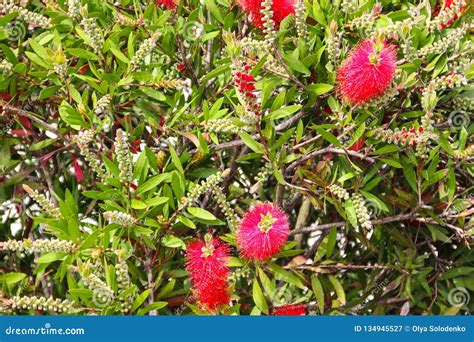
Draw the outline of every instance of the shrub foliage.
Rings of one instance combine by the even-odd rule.
[[[0,122],[0,201],[1,309],[3,314],[38,314],[42,313],[167,315],[212,314],[464,314],[474,309],[470,296],[474,288],[473,222],[474,202],[472,198],[474,160],[472,112],[474,108],[472,24],[469,5],[464,1],[404,1],[311,0],[302,2],[206,0],[173,1],[1,0],[0,37]],[[258,236],[237,237],[249,207],[258,222]],[[246,235],[256,225],[246,216]],[[244,258],[239,241],[247,243]],[[283,246],[271,239],[274,231]]]

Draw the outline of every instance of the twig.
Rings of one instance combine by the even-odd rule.
[[[324,230],[343,227],[347,225],[347,221],[340,221],[326,224],[318,225],[314,225],[296,230],[296,229],[290,232],[290,235],[295,235],[295,234],[311,232],[315,231]],[[410,220],[415,217],[415,211],[405,214],[395,215],[397,216],[386,217],[382,219],[369,221],[374,225],[382,224],[400,221]]]

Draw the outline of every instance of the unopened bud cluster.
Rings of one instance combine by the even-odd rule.
[[[468,32],[470,28],[474,27],[474,24],[466,24],[461,27],[452,30],[445,36],[439,40],[431,44],[420,49],[417,54],[419,58],[424,58],[431,54],[440,54],[446,51],[452,46],[458,43],[464,35]]]
[[[259,52],[264,51],[269,48],[270,45],[269,42],[260,40],[256,40],[249,37],[245,37],[240,41],[240,45],[242,49],[246,54],[257,55]]]
[[[94,111],[95,114],[99,115],[107,111],[109,107],[112,97],[110,94],[107,94],[103,96],[97,101]]]
[[[44,254],[42,253],[57,252],[70,253],[74,252],[78,247],[71,241],[55,239],[51,240],[43,239],[34,240],[26,239],[24,240],[9,240],[0,243],[0,249],[4,250],[29,253],[30,254],[37,253]]]
[[[261,184],[265,182],[269,176],[273,173],[273,165],[269,162],[267,162],[259,171],[255,177],[254,178],[254,179],[256,182]]]
[[[163,89],[178,89],[182,88],[186,86],[186,81],[182,79],[171,79],[167,80],[161,80],[153,84],[153,87]]]
[[[11,74],[13,69],[13,65],[9,62],[6,60],[2,60],[2,61],[0,64],[0,70],[2,74],[7,75],[7,76]]]
[[[306,25],[306,9],[303,0],[298,0],[296,4],[295,5],[295,20],[298,37],[305,39],[306,39],[308,35],[308,31]]]
[[[89,46],[93,49],[95,53],[97,53],[102,50],[104,44],[104,40],[102,32],[99,27],[96,23],[96,18],[86,18],[84,17],[81,22],[81,26],[83,27],[85,33],[89,39]]]
[[[377,128],[376,131],[375,138],[380,140],[384,142],[392,143],[403,146],[413,146],[420,143],[423,143],[430,139],[435,137],[433,135],[425,130],[424,127],[421,126],[416,129],[414,128],[406,129],[408,128],[404,127],[400,130],[398,127],[393,130],[389,129]]]
[[[204,127],[206,131],[216,133],[230,133],[235,134],[239,133],[243,131],[242,127],[237,126],[231,119],[217,119],[213,120],[209,120],[201,124],[204,126]]]
[[[338,32],[338,25],[336,21],[332,21],[328,27],[328,31],[327,42],[326,42],[329,59],[334,65],[339,64],[340,54],[341,49],[340,49],[342,37],[342,32]]]
[[[14,1],[8,0],[2,0],[0,3],[0,12],[3,12],[5,14],[18,13],[17,19],[23,20],[29,23],[39,27],[43,28],[50,27],[51,19],[37,13],[30,11],[23,7],[16,5]]]
[[[124,290],[128,289],[131,285],[130,278],[128,271],[128,267],[125,260],[120,260],[115,266],[118,287],[123,290]]]
[[[409,36],[409,34],[411,30],[416,23],[418,19],[419,18],[409,18],[399,21],[397,21],[391,24],[379,29],[377,29],[380,33],[384,33],[387,36],[397,35],[404,36]]]
[[[474,156],[474,144],[467,147],[462,151],[457,152],[457,156],[462,159],[463,159]]]
[[[118,129],[116,133],[115,146],[115,151],[119,169],[120,170],[119,177],[121,184],[128,184],[132,182],[133,178],[133,174],[131,157],[130,152],[128,146],[128,140],[126,134],[122,129]]]
[[[96,275],[92,273],[87,275],[81,273],[81,277],[86,287],[93,291],[93,297],[100,301],[100,304],[111,303],[114,299],[114,293],[112,289],[103,281]]]
[[[354,1],[355,0],[342,0],[341,5],[341,10],[345,13],[349,14],[356,11],[357,10],[357,6]]]
[[[119,292],[125,290],[129,289],[131,287],[131,283],[128,266],[125,260],[120,260],[115,266],[116,275],[117,283],[119,290]],[[121,310],[124,314],[131,310],[134,298],[133,294],[131,293],[122,298],[120,298],[122,303],[121,304]]]
[[[51,312],[58,313],[67,313],[72,311],[74,302],[67,300],[55,299],[51,297],[47,298],[43,297],[38,297],[34,296],[28,297],[15,296],[10,299],[10,304],[12,309],[21,310],[38,310]]]
[[[94,134],[95,135],[93,130],[84,130],[82,131],[81,131],[76,135],[72,138],[72,142],[77,144],[79,146],[85,146],[89,144],[94,138]]]
[[[167,155],[166,156],[166,152],[162,150],[161,150],[156,153],[156,157],[157,165],[160,170],[162,170],[165,164]]]
[[[467,84],[467,80],[465,76],[454,72],[449,73],[451,74],[441,76],[430,81],[428,85],[424,90],[424,92],[436,91],[445,90],[445,89],[459,87]]]
[[[135,53],[130,62],[131,70],[133,71],[139,68],[141,64],[143,64],[146,57],[150,55],[153,51],[156,45],[157,40],[159,35],[160,34],[156,33],[152,35],[152,36],[141,43],[138,49]]]
[[[214,195],[218,204],[222,210],[229,224],[229,226],[232,230],[237,227],[238,221],[238,217],[228,201],[227,201],[226,197],[221,188],[217,187],[216,186],[213,190]]]
[[[456,108],[458,109],[462,109],[468,111],[474,111],[474,98],[467,96],[457,96],[453,98],[453,102]]]
[[[185,207],[190,205],[194,203],[202,194],[214,188],[222,181],[224,173],[220,172],[220,171],[210,176],[206,180],[202,180],[200,184],[194,186],[186,195],[186,196],[181,199],[181,207]]]
[[[114,11],[115,18],[117,21],[119,23],[126,26],[138,26],[139,24],[139,22],[138,21],[134,19],[124,15],[121,13],[117,11],[115,13]]]
[[[445,6],[435,18],[429,23],[429,27],[430,31],[438,30],[442,29],[456,20],[457,16],[462,12],[462,8],[467,4],[466,0],[454,0],[449,7]]]
[[[276,75],[282,76],[283,77],[287,77],[288,74],[287,71],[276,59],[272,58],[267,58],[264,63],[264,69]]]
[[[333,184],[329,186],[328,189],[331,193],[335,195],[340,199],[348,200],[349,198],[349,194],[347,190],[336,184]]]
[[[42,209],[52,217],[56,219],[62,218],[61,217],[61,213],[59,209],[52,203],[42,194],[41,194],[36,190],[34,190],[27,185],[23,185],[23,188],[32,198],[34,200],[40,205]]]
[[[73,19],[80,19],[81,17],[81,6],[82,8],[81,0],[67,0],[67,10],[68,16],[72,18]]]
[[[197,150],[193,155],[191,160],[191,164],[199,164],[207,155],[206,153],[200,150]]]
[[[103,215],[105,219],[111,223],[120,225],[121,226],[127,228],[133,226],[136,222],[136,220],[130,215],[126,213],[118,211],[105,211]]]
[[[261,12],[263,16],[262,20],[263,22],[263,30],[265,37],[265,41],[269,43],[273,41],[275,37],[275,24],[272,18],[273,18],[273,14],[272,7],[273,1],[271,0],[263,0],[261,4]]]
[[[363,227],[367,229],[372,229],[372,224],[370,220],[370,216],[366,207],[366,203],[364,198],[361,195],[357,194],[353,194],[352,196],[352,200],[354,208],[356,213],[357,219],[361,227]]]
[[[366,36],[368,36],[373,32],[373,28],[375,20],[375,16],[371,13],[365,13],[360,16],[355,18],[345,25],[351,30],[351,31],[363,29]]]
[[[84,157],[89,166],[99,177],[102,181],[107,177],[106,172],[102,164],[95,154],[90,151],[88,145],[94,138],[94,130],[86,130],[80,132],[75,136],[73,137],[72,141],[77,144],[80,150],[80,154]]]

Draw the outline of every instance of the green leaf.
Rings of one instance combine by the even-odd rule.
[[[345,292],[341,284],[338,279],[334,276],[333,275],[329,275],[329,279],[332,284],[334,288],[339,301],[341,305],[342,306],[346,304]]]
[[[152,289],[147,289],[138,296],[135,300],[132,306],[132,312],[134,312],[137,308],[141,306],[148,296]]]
[[[323,314],[324,310],[325,303],[324,300],[324,293],[323,288],[320,281],[317,276],[313,276],[311,279],[311,284],[313,292],[315,295],[317,303],[318,308],[321,314]]]
[[[440,134],[438,140],[438,142],[442,149],[444,150],[452,156],[456,155],[450,144],[446,138],[443,134]]]
[[[395,152],[399,150],[399,147],[395,145],[387,145],[378,149],[371,154],[374,155],[379,155],[391,153]]]
[[[161,244],[166,247],[173,248],[180,248],[185,249],[186,246],[184,242],[179,238],[173,235],[169,234],[168,234],[161,239]]]
[[[140,194],[144,193],[154,188],[155,188],[164,181],[169,180],[170,178],[170,174],[166,173],[165,173],[153,177],[149,179],[144,183],[137,188],[135,192],[137,195]]]
[[[316,127],[317,132],[326,140],[333,145],[337,147],[342,147],[342,145],[336,137],[331,133],[327,131],[321,127]]]
[[[290,105],[292,106],[288,106],[281,108],[280,108],[270,113],[266,117],[266,119],[275,120],[277,120],[291,115],[298,111],[302,106],[300,105]]]
[[[23,273],[13,272],[2,276],[2,279],[9,285],[19,282],[25,278],[26,278],[27,275]]]
[[[62,86],[49,86],[51,87],[47,87],[41,90],[39,95],[38,98],[39,100],[43,100],[48,98],[54,95],[58,92],[58,90],[62,88]]]
[[[127,64],[131,63],[130,62],[130,61],[120,50],[111,47],[110,49],[113,54],[121,61]]]
[[[332,85],[321,83],[317,83],[319,84],[311,84],[307,86],[306,90],[309,92],[314,94],[318,96],[327,93],[333,89],[335,87]]]
[[[220,11],[214,0],[204,0],[204,2],[206,6],[214,17],[220,22],[223,24],[224,22],[224,20]]]
[[[134,209],[140,210],[145,209],[147,208],[147,204],[142,201],[136,199],[132,199],[131,202],[131,207]]]
[[[466,267],[461,267],[453,268],[443,273],[439,278],[441,280],[445,280],[459,277],[467,275],[474,273],[474,267],[470,267],[464,266]]]
[[[190,214],[197,218],[201,218],[200,219],[212,221],[217,219],[213,214],[206,210],[201,208],[195,207],[188,207],[187,210]]]
[[[171,144],[167,145],[169,146],[170,154],[174,165],[178,171],[182,174],[184,174],[184,170],[183,169],[182,164],[175,150]]]
[[[264,150],[264,146],[261,144],[255,141],[249,134],[245,132],[244,132],[239,133],[239,134],[241,138],[247,146],[255,152],[258,153],[263,154]]]
[[[82,58],[86,60],[99,60],[99,56],[98,56],[94,53],[90,51],[78,48],[70,48],[65,51],[69,52],[72,55],[77,57]]]
[[[196,228],[196,226],[193,221],[192,221],[188,218],[184,216],[180,215],[177,216],[178,221],[179,221],[189,228],[194,229]]]
[[[268,306],[265,298],[258,282],[258,280],[255,276],[253,283],[253,289],[252,294],[253,300],[257,308],[262,312],[266,314],[268,314]]]
[[[64,258],[69,254],[65,253],[55,252],[51,252],[46,254],[45,254],[35,260],[36,263],[50,263]]]
[[[168,302],[160,301],[159,302],[155,302],[149,305],[144,308],[139,310],[137,314],[140,315],[144,315],[153,310],[158,310],[163,308],[167,306],[168,304]]]

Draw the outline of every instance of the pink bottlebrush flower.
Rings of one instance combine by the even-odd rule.
[[[264,203],[262,204],[257,204],[251,207],[241,221],[237,234],[237,242],[241,251],[242,256],[248,259],[256,261],[263,261],[267,260],[278,253],[287,241],[289,233],[289,224],[287,215],[278,207],[270,203]]]
[[[177,5],[178,5],[177,1],[173,0],[157,0],[155,1],[156,5],[157,5],[163,8],[163,9],[167,9],[172,10],[176,9]]]
[[[290,304],[288,305],[281,306],[279,307],[275,307],[272,312],[271,315],[276,316],[299,316],[304,315],[306,314],[306,310],[304,306],[300,304]]]
[[[229,248],[225,243],[221,243],[218,238],[213,238],[210,234],[206,234],[205,241],[199,240],[195,240],[187,245],[186,260],[186,267],[188,271],[195,296],[201,306],[208,309],[213,310],[218,306],[224,304],[228,304],[230,297],[228,291],[228,280],[229,270],[227,263],[229,256]]]
[[[263,28],[263,14],[261,13],[262,7],[262,0],[238,0],[238,4],[242,10],[255,27],[259,28]],[[273,12],[273,16],[272,18],[275,24],[275,27],[278,28],[281,21],[291,14],[294,14],[295,8],[294,0],[273,0],[271,9]]]
[[[353,105],[359,105],[382,96],[389,87],[394,76],[397,60],[395,46],[388,44],[384,41],[378,42],[371,40],[363,40],[350,52],[349,56],[338,70],[336,78],[339,84],[337,89],[341,97]]]

